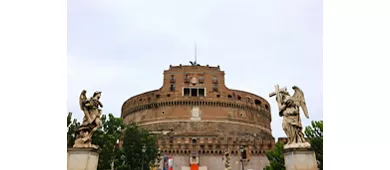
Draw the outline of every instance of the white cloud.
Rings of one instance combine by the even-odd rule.
[[[198,60],[201,64],[220,65],[226,74],[226,83],[229,88],[238,89],[251,92],[262,96],[270,102],[272,108],[273,118],[272,127],[275,137],[284,136],[281,126],[281,119],[277,115],[276,102],[268,97],[268,93],[274,90],[274,84],[286,85],[292,93],[291,86],[297,85],[304,91],[308,105],[309,113],[314,120],[322,119],[322,2],[306,0],[294,1],[281,0],[273,1],[190,1],[126,1],[122,0],[104,1],[85,1],[69,0],[68,8],[68,110],[74,112],[80,119],[82,115],[78,108],[77,103],[78,96],[82,89],[87,89],[91,95],[94,90],[104,91],[102,99],[105,104],[104,112],[119,116],[123,102],[128,98],[134,95],[161,87],[163,70],[168,69],[169,65],[187,64],[189,60],[193,60],[194,52],[194,40],[198,42]],[[303,119],[303,124],[308,125],[310,120]]]

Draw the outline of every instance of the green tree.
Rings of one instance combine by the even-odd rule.
[[[285,170],[284,163],[284,144],[280,142],[277,142],[273,150],[268,151],[266,152],[266,156],[268,159],[270,163],[270,165],[265,167],[264,170]]]
[[[69,112],[67,118],[67,147],[70,148],[68,147],[73,147],[76,136],[76,131],[77,129],[80,125],[79,121],[78,123],[76,118],[75,117],[72,121],[72,112]]]
[[[323,122],[322,120],[320,121],[313,121],[311,122],[311,126],[307,126],[305,130],[305,134],[308,139],[310,140],[311,148],[315,151],[316,157],[318,164],[318,168],[321,170],[323,169]]]
[[[100,152],[99,157],[98,170],[104,170],[111,169],[111,165],[114,160],[119,158],[116,156],[119,151],[116,146],[117,146],[117,142],[121,136],[123,130],[125,126],[122,118],[118,118],[114,117],[111,113],[107,115],[109,116],[103,115],[101,116],[102,126],[96,131],[95,132],[92,137],[92,143],[98,146],[99,146]]]
[[[141,169],[143,165],[143,170],[148,170],[150,163],[156,159],[157,155],[158,146],[157,145],[157,140],[155,136],[150,134],[147,130],[143,129],[136,125],[137,124],[132,123],[127,126],[124,133],[123,140],[123,147],[121,151],[120,151],[122,155],[118,156],[123,158],[124,162],[118,161],[119,166],[115,166],[119,169],[133,169],[137,168]],[[145,146],[146,150],[144,154],[142,151],[143,146]]]
[[[143,163],[144,170],[149,169],[149,163],[155,160],[157,156],[157,139],[146,130],[141,128],[135,124],[125,125],[122,118],[116,118],[111,114],[101,116],[102,126],[92,135],[92,143],[99,146],[100,151],[99,155],[98,170],[106,170],[111,169],[112,162],[116,170],[125,170],[137,168],[141,169]],[[72,114],[70,111],[67,118],[68,136],[68,147],[72,147],[75,140],[75,133],[80,124],[76,119],[72,119]],[[119,139],[123,139],[124,148],[118,148],[117,142]],[[142,154],[142,146],[146,145],[146,152]]]

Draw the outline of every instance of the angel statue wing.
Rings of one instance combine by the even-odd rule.
[[[296,86],[294,86],[292,87],[294,91],[295,91],[293,96],[292,97],[297,100],[297,101],[299,105],[302,109],[306,118],[309,118],[309,116],[305,100],[303,91],[298,87]]]
[[[84,110],[84,104],[87,99],[86,94],[87,91],[85,90],[83,90],[80,95],[79,97],[79,101],[80,109],[83,110]]]

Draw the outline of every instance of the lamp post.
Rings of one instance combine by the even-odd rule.
[[[144,155],[146,151],[146,147],[144,144],[142,148],[142,154],[143,152],[142,157],[142,170],[144,170],[143,166],[144,164]]]
[[[242,170],[244,170],[244,163],[243,160],[244,162],[243,157],[244,149],[242,145],[240,146],[241,160],[242,166]]]

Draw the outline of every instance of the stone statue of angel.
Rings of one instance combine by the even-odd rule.
[[[104,106],[102,104],[99,100],[101,96],[101,92],[97,90],[89,100],[86,96],[86,90],[83,90],[80,95],[79,99],[80,109],[84,112],[84,116],[83,121],[81,125],[76,131],[76,138],[75,143],[73,147],[80,148],[98,148],[97,146],[92,144],[92,136],[95,131],[100,127],[102,126],[100,118],[102,110],[99,108]]]
[[[305,100],[303,91],[296,86],[291,87],[295,91],[293,97],[288,93],[287,88],[279,88],[278,84],[275,87],[275,92],[270,93],[269,96],[270,97],[276,96],[276,100],[278,105],[279,111],[279,116],[283,117],[282,127],[288,139],[287,143],[284,147],[284,149],[295,148],[310,148],[310,144],[304,139],[303,129],[300,116],[300,109],[301,107],[306,118],[309,118],[309,116]]]

